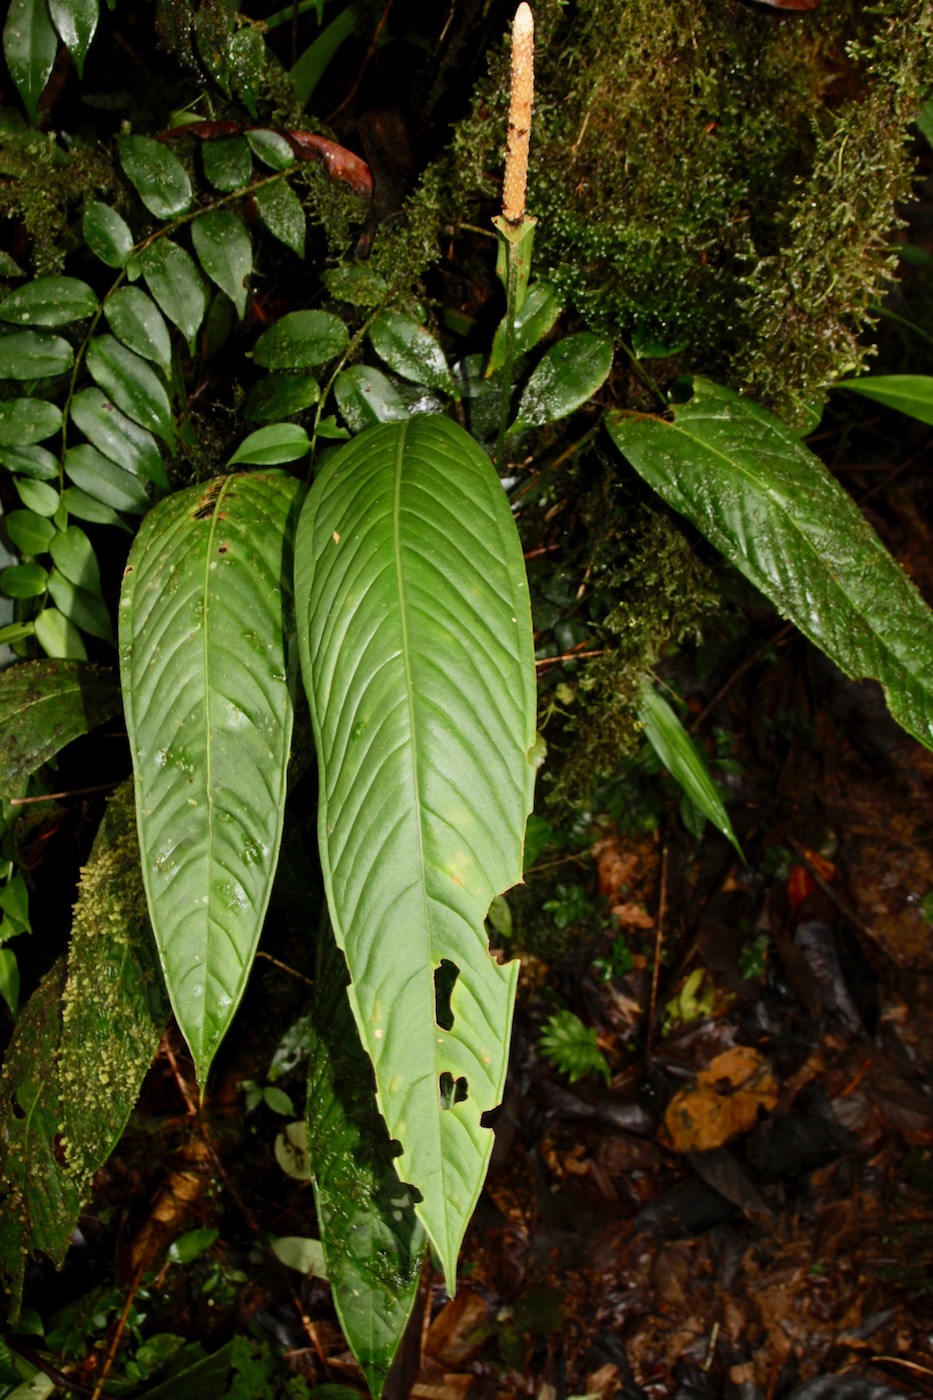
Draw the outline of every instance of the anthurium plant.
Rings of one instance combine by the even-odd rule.
[[[0,768],[5,842],[20,799],[43,766],[75,737],[122,711],[134,775],[112,798],[81,880],[69,950],[20,1010],[12,937],[29,929],[28,890],[7,842],[2,848],[0,991],[18,1023],[3,1067],[0,1142],[4,1182],[0,1264],[16,1319],[26,1258],[40,1250],[61,1264],[93,1177],[117,1141],[171,1014],[188,1044],[202,1094],[249,980],[279,864],[293,766],[293,716],[306,704],[314,734],[322,905],[308,888],[308,943],[314,950],[306,1131],[324,1262],[347,1339],[378,1397],[405,1328],[428,1247],[453,1292],[459,1248],[485,1178],[493,1136],[483,1117],[502,1100],[518,968],[491,953],[484,921],[493,898],[520,880],[537,764],[534,645],[523,549],[505,484],[510,444],[609,395],[614,344],[586,331],[549,340],[564,307],[552,282],[530,278],[534,221],[524,210],[531,111],[532,21],[525,3],[516,17],[506,199],[495,225],[506,310],[488,356],[453,367],[411,294],[352,259],[320,270],[334,310],[295,309],[242,330],[260,253],[271,244],[300,260],[315,199],[304,158],[323,161],[351,204],[368,196],[362,163],[329,140],[257,122],[256,30],[231,23],[219,83],[243,103],[250,121],[202,120],[152,136],[125,130],[116,140],[120,198],[85,197],[76,272],[17,279],[0,303],[0,459],[20,503],[5,519],[18,558],[0,576],[15,615],[0,635],[22,658],[0,675]],[[598,403],[611,445],[845,671],[879,680],[900,723],[933,748],[933,624],[929,611],[842,490],[792,430],[740,395],[703,380],[652,416]],[[4,31],[8,68],[32,117],[61,39],[80,68],[97,20],[96,5],[21,3]],[[185,381],[202,343],[237,348],[249,339],[233,406],[239,431],[232,451],[198,472],[182,470],[198,447]],[[699,809],[734,841],[728,817],[698,751],[647,675],[641,679],[639,712],[647,737]],[[132,534],[115,630],[93,541],[105,527]],[[103,660],[117,646],[120,678]]]

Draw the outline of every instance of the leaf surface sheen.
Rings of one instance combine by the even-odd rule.
[[[292,716],[288,653],[293,631],[291,600],[291,522],[304,487],[283,473],[267,472],[229,476],[170,496],[148,515],[131,553],[120,604],[121,677],[135,771],[140,848],[150,912],[171,1003],[194,1057],[201,1084],[238,1004],[252,962],[269,897],[280,844]]]
[[[689,518],[736,567],[848,675],[880,681],[895,719],[921,742],[933,750],[933,614],[845,491],[789,427],[758,406],[723,387],[698,378],[693,399],[675,409],[674,423],[639,414],[610,414],[606,423],[612,438],[642,477],[676,510]]]
[[[352,980],[349,993],[360,1035],[374,1064],[380,1110],[402,1149],[396,1170],[423,1195],[417,1209],[453,1288],[457,1253],[485,1175],[493,1138],[480,1119],[501,1100],[518,963],[500,966],[489,952],[482,924],[493,896],[521,879],[523,837],[535,776],[527,755],[534,740],[535,688],[530,610],[521,547],[504,491],[486,456],[462,430],[445,418],[433,416],[372,427],[333,456],[311,490],[296,541],[296,592],[303,674],[312,712],[320,767],[319,831],[324,879],[337,942],[346,954]],[[435,973],[442,961],[458,970],[446,1015],[436,1000]],[[467,1093],[443,1107],[441,1077]]]

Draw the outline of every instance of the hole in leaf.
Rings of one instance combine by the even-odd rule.
[[[461,1076],[455,1081],[450,1073],[446,1071],[439,1076],[439,1089],[440,1105],[443,1110],[448,1110],[456,1104],[465,1101],[468,1096],[468,1084],[465,1077]]]
[[[216,502],[222,483],[218,480],[210,485],[196,507],[193,518],[197,520],[209,519],[214,513]]]
[[[20,1104],[15,1094],[11,1098],[11,1107],[14,1118],[20,1120],[26,1118],[26,1111]]]
[[[453,1028],[454,1020],[450,1004],[453,989],[459,974],[459,968],[450,960],[442,959],[434,974],[435,990],[435,1016],[438,1027],[448,1032]]]
[[[226,544],[221,544],[218,547],[217,553],[222,555],[226,554],[229,550],[229,546]]]

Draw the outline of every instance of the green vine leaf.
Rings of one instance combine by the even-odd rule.
[[[205,177],[214,188],[223,193],[230,193],[245,186],[250,180],[252,173],[252,155],[245,137],[237,135],[205,141],[200,149]]]
[[[145,487],[138,479],[88,444],[80,444],[65,453],[64,469],[67,476],[81,492],[113,510],[139,515],[145,514],[151,504]],[[97,519],[92,515],[78,518]]]
[[[168,374],[171,369],[171,344],[168,329],[158,308],[149,296],[138,287],[120,287],[105,303],[105,315],[111,330],[118,340],[142,357],[155,363]]]
[[[298,460],[309,452],[310,442],[306,430],[299,425],[288,423],[277,423],[255,431],[246,438],[228,462],[228,467],[240,463],[266,466],[277,465]]]
[[[60,429],[62,420],[61,410],[56,406],[40,398],[16,398],[0,403],[0,447],[27,447],[41,442]]]
[[[203,281],[191,256],[177,244],[168,239],[161,239],[149,245],[141,255],[140,262],[143,274],[149,289],[165,316],[179,328],[193,353],[195,338],[203,320],[207,304],[206,292]]]
[[[85,206],[83,218],[83,233],[88,246],[98,259],[114,269],[121,269],[126,265],[133,247],[132,233],[122,216],[110,207],[98,202],[91,202]]]
[[[912,584],[872,530],[853,501],[792,430],[757,405],[710,381],[696,380],[693,399],[674,409],[674,422],[636,414],[609,414],[606,425],[616,445],[645,480],[676,510],[688,517],[731,562],[848,675],[876,679],[884,688],[892,714],[916,739],[933,749],[933,616]]]
[[[254,347],[253,356],[256,363],[269,370],[299,370],[311,368],[336,358],[344,352],[349,342],[349,333],[343,322],[331,313],[311,310],[292,312],[282,317],[260,336]]]
[[[12,471],[37,480],[52,481],[58,478],[58,457],[44,448],[35,445],[22,447],[8,447],[0,446],[0,463]]]
[[[305,253],[305,214],[300,200],[284,181],[280,181],[255,190],[254,201],[261,220],[271,234],[303,260]]]
[[[47,607],[35,618],[34,629],[35,637],[48,657],[81,661],[87,661],[87,653],[78,628],[55,607]]]
[[[354,365],[337,375],[334,387],[335,396],[344,420],[353,432],[357,433],[380,422],[402,421],[410,417],[408,408],[392,381],[377,369],[361,365]]]
[[[73,365],[74,355],[71,345],[61,337],[38,331],[24,331],[0,338],[0,380],[6,379],[35,380],[53,377],[65,373]]]
[[[156,440],[149,431],[119,411],[98,388],[88,388],[75,395],[71,407],[71,419],[97,450],[128,473],[148,480],[168,491],[169,484],[161,453]]]
[[[182,164],[166,145],[150,137],[125,135],[118,140],[120,159],[124,170],[146,207],[156,218],[166,220],[186,212],[191,205],[192,193],[189,178]]]
[[[371,326],[369,333],[373,348],[389,367],[404,378],[456,397],[456,388],[442,348],[433,335],[415,319],[396,312],[383,312]]]
[[[454,1287],[457,1252],[484,1179],[493,1137],[480,1121],[502,1096],[518,964],[500,966],[489,953],[483,925],[492,897],[521,879],[523,833],[532,798],[534,770],[528,756],[535,739],[535,684],[530,613],[521,546],[504,491],[483,451],[448,419],[432,415],[368,430],[334,454],[318,476],[301,517],[296,544],[296,590],[303,677],[310,703],[319,762],[319,837],[328,908],[352,978],[349,994],[360,1036],[374,1064],[380,1108],[391,1136],[403,1144],[396,1171],[423,1196],[417,1210]],[[454,981],[450,994],[434,985],[437,972]]]
[[[5,524],[10,540],[22,555],[35,556],[47,551],[50,543],[56,533],[56,529],[51,520],[31,510],[15,510],[5,515]]]
[[[32,773],[69,743],[120,710],[120,693],[116,674],[102,667],[57,661],[31,661],[12,666],[0,673],[0,794],[9,795],[15,792]]]
[[[227,211],[213,211],[200,216],[192,225],[192,242],[204,272],[232,300],[241,320],[245,313],[248,281],[253,265],[252,248],[249,235],[241,219],[234,213]]]
[[[111,336],[102,334],[90,342],[86,357],[88,370],[97,384],[127,416],[171,445],[175,436],[168,395],[160,379],[144,360]]]
[[[120,605],[121,678],[135,774],[140,846],[150,912],[171,1004],[193,1054],[201,1084],[242,995],[269,899],[281,835],[292,713],[289,653],[293,631],[290,578],[292,521],[304,489],[295,479],[273,472],[226,476],[168,497],[147,516],[130,554]]]
[[[90,287],[79,279],[63,276],[37,278],[14,291],[0,303],[0,320],[17,324],[52,328],[66,325],[93,315],[98,307],[97,297]]]
[[[608,377],[612,366],[613,346],[609,338],[585,332],[563,338],[548,349],[532,374],[521,396],[517,416],[509,431],[515,433],[533,426],[541,426],[567,416],[592,398]]]

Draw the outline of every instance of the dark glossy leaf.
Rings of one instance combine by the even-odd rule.
[[[57,608],[46,608],[36,617],[34,626],[36,638],[48,657],[83,661],[87,660],[86,648],[78,630]]]
[[[373,324],[369,332],[374,349],[393,370],[404,378],[431,388],[439,389],[451,395],[455,394],[455,386],[441,346],[430,332],[416,320],[396,312],[384,312]]]
[[[649,683],[640,692],[637,708],[638,717],[646,737],[663,764],[695,807],[729,840],[741,857],[742,852],[733,830],[720,793],[707,768],[704,758],[668,703]]]
[[[98,450],[114,462],[133,474],[151,481],[167,490],[169,485],[161,453],[154,437],[145,429],[119,411],[99,389],[89,388],[76,395],[71,404],[71,419]]]
[[[200,148],[205,177],[213,187],[225,194],[241,188],[249,182],[252,174],[252,155],[247,140],[241,135],[206,140]]]
[[[111,336],[101,335],[92,340],[88,348],[86,359],[88,369],[98,386],[136,423],[161,437],[169,444],[173,443],[174,433],[168,396],[162,382],[146,362]]]
[[[614,441],[632,464],[672,507],[688,517],[731,562],[847,674],[879,680],[895,718],[922,742],[933,749],[933,615],[862,516],[854,502],[792,430],[752,402],[706,380],[697,380],[691,401],[674,409],[674,422],[641,415],[610,414],[606,422]]]
[[[360,1042],[349,1001],[346,963],[328,926],[321,928],[312,1011],[307,1105],[309,1154],[327,1275],[344,1333],[375,1397],[379,1397],[414,1304],[427,1238],[414,1210],[413,1191],[400,1183],[395,1167],[394,1151],[376,1101],[376,1087],[371,1063]]]
[[[56,1148],[61,1117],[60,1074],[55,1060],[62,1029],[61,1002],[65,981],[65,960],[56,963],[33,994],[17,1021],[0,1076],[0,1275],[9,1294],[9,1320],[18,1322],[25,1265],[30,1256],[41,1250],[60,1266],[70,1243],[81,1204],[78,1188],[57,1155]]]
[[[527,353],[543,339],[557,322],[563,308],[562,298],[553,283],[538,282],[530,288],[515,319],[514,342],[514,353],[516,357]],[[504,320],[497,329],[486,372],[489,377],[505,364],[506,350],[506,325]]]
[[[51,19],[60,37],[74,60],[79,78],[83,76],[83,63],[96,30],[99,12],[99,0],[48,0]]]
[[[132,233],[122,216],[110,207],[98,202],[90,202],[85,207],[83,218],[83,231],[86,242],[96,257],[110,267],[118,269],[125,266],[133,246]]]
[[[255,190],[254,201],[261,220],[271,234],[303,259],[305,254],[305,216],[302,204],[290,187],[283,180]]]
[[[188,253],[177,244],[168,239],[161,239],[150,245],[142,254],[140,260],[143,274],[150,291],[163,312],[180,329],[193,351],[194,340],[203,320],[207,302],[204,284],[196,265]]]
[[[119,153],[122,166],[147,209],[159,219],[167,219],[185,212],[190,206],[192,194],[189,178],[184,168],[171,150],[163,143],[145,136],[123,135],[118,140]]]
[[[888,407],[894,408],[923,423],[933,426],[933,376],[915,375],[880,375],[840,381],[830,386],[835,389],[846,389]]]
[[[246,139],[252,152],[265,164],[277,171],[283,171],[293,164],[295,160],[294,152],[285,137],[274,131],[263,129],[253,129],[246,132]]]
[[[73,363],[74,355],[71,345],[61,337],[39,331],[25,331],[0,337],[0,379],[35,380],[52,377],[65,373]]]
[[[606,337],[584,332],[563,339],[549,349],[536,367],[521,396],[517,418],[509,431],[547,424],[570,414],[589,400],[607,379],[611,369],[613,354],[613,343]]]
[[[0,572],[0,590],[10,598],[22,599],[40,596],[46,592],[49,579],[48,571],[40,565],[32,563],[11,566]]]
[[[124,578],[120,609],[121,676],[136,783],[144,880],[168,992],[202,1084],[244,989],[270,894],[281,835],[293,709],[287,659],[295,628],[291,607],[291,524],[304,488],[299,482],[278,472],[231,475],[169,496],[150,513],[136,538]]]
[[[90,287],[78,279],[63,276],[37,278],[14,291],[0,303],[0,320],[23,326],[59,327],[89,317],[96,312],[98,305],[97,297]]]
[[[33,445],[25,447],[0,447],[0,465],[6,466],[11,471],[37,480],[52,481],[58,478],[58,458],[45,448]]]
[[[86,733],[120,710],[121,702],[117,674],[102,667],[65,661],[27,661],[0,671],[0,796],[17,792],[32,773],[74,739]]]
[[[0,445],[7,447],[26,447],[43,441],[60,429],[62,419],[60,410],[54,405],[38,398],[17,398],[0,403]]]
[[[357,433],[379,422],[403,421],[411,416],[409,410],[394,384],[378,370],[362,365],[355,365],[337,375],[334,388],[336,399],[342,415],[352,432]]]
[[[58,39],[50,20],[46,0],[10,0],[3,32],[3,49],[7,67],[32,122],[36,122],[38,101],[51,73],[57,49]]]
[[[313,367],[333,359],[343,353],[349,342],[349,334],[344,323],[334,315],[319,311],[299,311],[287,314],[266,330],[256,343],[253,353],[256,364],[271,370],[299,370]]]
[[[94,1175],[107,1160],[127,1122],[170,1016],[147,914],[145,892],[140,868],[133,785],[126,781],[110,801],[87,864],[82,871],[70,938],[59,1065],[65,1092],[62,1103],[63,1151],[80,1195],[89,1195]]]
[[[61,501],[59,491],[46,482],[20,476],[14,479],[15,487],[24,505],[38,515],[51,518],[57,511]]]
[[[213,211],[200,216],[192,225],[192,241],[202,268],[211,280],[232,299],[241,320],[245,312],[248,282],[253,263],[251,242],[243,222],[236,214],[226,211]]]
[[[30,510],[14,510],[5,516],[6,529],[11,541],[21,554],[29,556],[42,554],[47,550],[52,539],[56,533],[55,527],[49,518],[40,515]]]
[[[66,453],[64,464],[66,474],[74,485],[91,497],[114,509],[141,515],[148,510],[150,503],[145,487],[138,479],[89,445],[80,444]]]
[[[171,368],[171,344],[168,330],[160,311],[150,297],[139,288],[123,286],[106,300],[104,308],[108,325],[118,340],[142,357],[155,363],[168,374]]]
[[[520,542],[503,487],[481,448],[449,419],[433,415],[370,429],[332,455],[319,473],[302,514],[296,544],[296,592],[303,677],[311,708],[319,766],[319,842],[330,913],[353,980],[349,993],[360,1035],[375,1066],[380,1106],[391,1136],[403,1144],[396,1171],[423,1195],[417,1209],[453,1286],[458,1248],[480,1190],[493,1141],[481,1117],[499,1101],[504,1077],[517,966],[500,966],[489,954],[483,923],[492,897],[521,878],[522,842],[534,784],[535,686],[530,610]],[[434,971],[446,960],[458,972],[449,1000],[452,1028],[439,1028]],[[447,1075],[464,1093],[448,1104],[443,1090]]]
[[[269,374],[254,384],[248,393],[243,409],[243,416],[248,421],[277,421],[298,413],[317,402],[320,395],[320,390],[317,380],[310,374],[295,373]]]
[[[228,467],[240,463],[267,466],[278,465],[298,460],[306,455],[310,448],[310,441],[304,428],[296,424],[279,423],[257,430],[248,436],[227,463]]]
[[[81,631],[88,635],[97,637],[112,644],[116,644],[112,623],[107,608],[100,596],[76,586],[64,577],[57,569],[53,569],[48,579],[48,592],[61,613]]]

